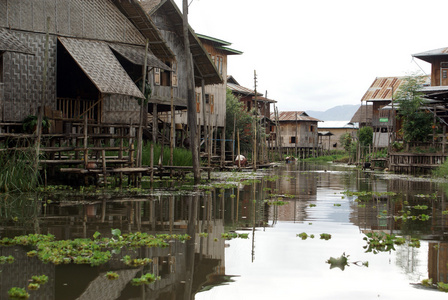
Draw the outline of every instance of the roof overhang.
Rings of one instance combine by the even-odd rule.
[[[429,63],[432,63],[436,58],[440,58],[442,56],[446,56],[448,59],[448,47],[444,47],[446,48],[441,48],[437,49],[414,54],[412,56],[420,59]]]
[[[58,39],[71,56],[86,75],[101,93],[106,94],[113,94],[126,95],[138,98],[145,98],[142,93],[121,65],[106,42],[59,37]]]
[[[107,43],[113,50],[117,52],[124,57],[129,61],[134,64],[143,66],[145,61],[145,56],[147,59],[147,66],[150,67],[158,68],[170,71],[173,70],[170,68],[156,57],[151,51],[152,50],[148,49],[148,53],[145,52],[145,47],[139,46],[133,46],[129,45],[112,43]]]
[[[148,15],[144,10],[138,0],[113,0],[113,2],[122,13],[127,17],[149,42],[150,47],[155,56],[162,59],[173,59],[175,56],[169,47],[156,26]]]
[[[203,46],[198,37],[189,25],[189,35],[190,49],[193,59],[194,66],[195,86],[201,86],[204,79],[204,85],[219,84],[223,83],[223,80],[210,56]],[[160,3],[154,6],[148,5],[149,10],[149,15],[152,15],[156,13],[160,13],[170,18],[173,25],[174,29],[178,36],[183,37],[183,18],[181,12],[173,0],[162,0]]]

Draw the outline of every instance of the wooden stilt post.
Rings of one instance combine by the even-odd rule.
[[[151,168],[150,179],[151,185],[153,184],[154,180],[154,149],[156,142],[157,144],[158,124],[158,108],[156,103],[153,103],[153,120],[152,137],[152,141],[150,153],[150,170]]]

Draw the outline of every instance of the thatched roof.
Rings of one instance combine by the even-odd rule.
[[[145,98],[141,92],[123,68],[109,47],[107,43],[98,41],[59,37],[58,39],[87,76],[102,94],[114,94],[127,95],[139,98]]]
[[[200,87],[202,83],[201,80],[204,79],[206,85],[213,84],[219,84],[223,82],[223,80],[210,56],[203,46],[193,29],[189,26],[189,32],[190,50],[194,60],[195,85]],[[173,0],[164,0],[160,1],[156,0],[143,0],[139,2],[145,11],[151,16],[157,13],[165,16],[170,20],[173,27],[178,36],[183,37],[183,17],[181,12]]]
[[[172,58],[175,56],[171,50],[167,45],[156,26],[146,12],[142,6],[142,2],[137,0],[113,0],[114,3],[119,9],[134,25],[143,35],[143,36],[149,40],[149,44],[152,51],[158,58]]]
[[[360,107],[353,116],[351,120],[349,121],[352,123],[369,123],[372,121],[373,113],[373,105],[361,105]]]
[[[124,57],[129,61],[134,64],[143,66],[145,58],[145,47],[140,46],[136,46],[126,45],[122,44],[108,43],[110,47]],[[147,58],[147,66],[152,67],[158,68],[166,70],[172,70],[168,66],[163,63],[152,53],[150,49],[148,49]]]

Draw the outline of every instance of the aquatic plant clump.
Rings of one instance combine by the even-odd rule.
[[[54,236],[50,235],[36,235],[32,234],[28,235],[15,237],[14,239],[4,238],[0,240],[0,245],[7,246],[19,245],[36,247],[36,249],[26,253],[30,257],[36,256],[45,263],[52,263],[56,265],[73,263],[78,264],[89,264],[92,266],[98,266],[106,263],[112,258],[112,253],[124,247],[130,248],[149,247],[168,247],[168,240],[178,240],[183,242],[191,238],[187,234],[181,235],[160,234],[155,236],[140,232],[121,235],[120,230],[112,229],[113,238],[103,238],[99,239],[99,234],[94,235],[95,239],[81,239],[54,241]],[[130,262],[130,265],[135,266],[147,265],[151,260],[144,258],[142,259],[135,259]]]
[[[119,278],[119,275],[117,273],[110,271],[106,273],[105,277],[109,280],[115,280]]]
[[[8,292],[8,295],[10,299],[28,299],[30,296],[30,294],[23,288],[16,287],[12,287]]]
[[[157,278],[154,274],[148,273],[145,274],[139,278],[133,278],[131,282],[132,285],[137,286],[143,285],[147,285],[156,281],[156,280],[160,280],[160,278],[158,275]]]
[[[353,262],[349,262],[348,257],[349,259],[349,255],[347,255],[346,256],[345,251],[341,256],[337,258],[331,257],[325,262],[328,264],[330,264],[330,269],[336,268],[340,268],[343,272],[346,266],[349,266],[349,264],[353,264],[359,266],[363,266],[368,267],[368,261],[363,262],[359,261]]]
[[[0,256],[0,264],[5,264],[7,263],[12,264],[14,261],[14,257],[11,255],[7,256]]]
[[[394,245],[401,245],[405,244],[407,240],[402,237],[398,237],[393,234],[388,234],[384,232],[369,232],[371,233],[366,233],[366,237],[363,238],[363,240],[367,241],[367,245],[363,247],[366,251],[364,252],[371,252],[375,254],[382,252],[387,252],[395,250]],[[408,244],[411,247],[420,248],[420,241],[415,238],[411,238]]]
[[[228,240],[230,240],[234,238],[248,239],[248,233],[244,233],[240,234],[235,232],[231,232],[227,233],[223,233],[221,234],[221,238]]]

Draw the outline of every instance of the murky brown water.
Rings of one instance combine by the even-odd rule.
[[[96,231],[103,236],[111,236],[111,229],[120,229],[122,233],[133,232],[180,234],[189,233],[193,238],[187,242],[171,241],[168,247],[158,248],[121,249],[120,253],[114,254],[110,262],[99,267],[75,264],[61,265],[45,264],[36,257],[26,257],[30,247],[0,247],[0,256],[12,255],[15,259],[13,264],[0,264],[0,299],[8,299],[7,291],[12,287],[26,287],[31,276],[44,274],[49,277],[49,282],[36,291],[29,291],[32,299],[296,299],[419,299],[427,297],[433,299],[446,299],[446,293],[419,285],[423,279],[433,278],[434,282],[448,282],[448,245],[446,241],[446,185],[419,178],[391,177],[340,166],[311,164],[293,164],[249,174],[227,174],[239,187],[216,186],[209,190],[179,192],[166,190],[125,192],[107,193],[100,191],[55,191],[46,196],[40,195],[22,196],[2,195],[0,207],[0,238],[33,233],[52,234],[58,239],[92,238]],[[367,252],[366,234],[373,231],[397,234],[406,238],[406,242],[389,251]],[[135,268],[127,267],[121,260],[124,255],[152,258],[153,262],[145,267]],[[147,286],[131,286],[130,281],[143,273],[155,273],[161,279]],[[349,257],[345,268],[332,267],[325,261],[343,256]],[[234,231],[248,234],[248,238],[223,239],[221,234]],[[373,191],[379,193],[362,196],[340,194],[346,191]],[[115,281],[107,280],[104,275],[109,271],[115,271],[120,277]],[[410,236],[420,240],[420,248],[410,245]],[[258,179],[241,184],[242,176]],[[324,232],[332,237],[327,240],[319,238]],[[308,239],[297,237],[299,233],[307,233]],[[383,192],[396,192],[392,196]]]

